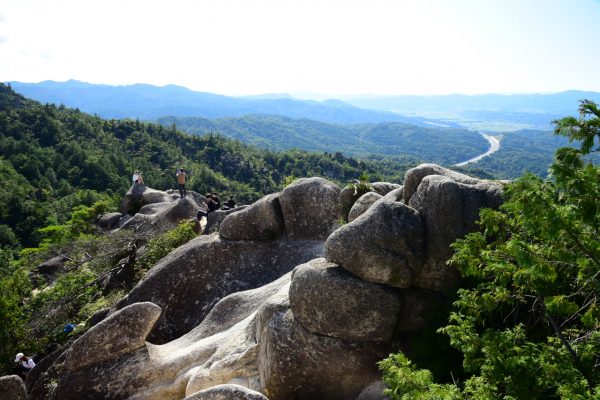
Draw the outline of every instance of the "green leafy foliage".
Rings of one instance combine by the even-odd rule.
[[[390,355],[390,357],[381,361],[379,365],[383,372],[382,380],[389,387],[383,392],[392,400],[407,400],[432,399],[455,400],[463,399],[461,392],[456,386],[448,384],[438,384],[434,383],[432,373],[424,369],[419,369],[409,360],[402,353]]]
[[[51,225],[64,225],[71,217],[71,210],[78,205],[89,206],[99,200],[121,198],[131,185],[131,175],[134,170],[141,171],[147,186],[162,190],[176,188],[175,170],[181,166],[188,171],[188,188],[203,193],[217,190],[223,197],[234,196],[238,203],[249,203],[280,188],[286,176],[320,176],[341,183],[347,182],[365,171],[376,180],[400,181],[405,171],[414,165],[414,160],[360,160],[337,153],[318,154],[295,150],[277,152],[255,148],[218,135],[194,136],[178,132],[172,124],[167,127],[133,120],[106,120],[60,106],[44,105],[26,99],[15,93],[7,86],[0,84],[0,188],[0,225],[7,226],[0,233],[0,246],[4,243],[13,245],[12,238],[17,238],[17,246],[36,247],[42,241],[42,234],[53,235],[52,229],[40,232],[39,229]],[[54,234],[59,235],[60,228],[54,228]]]
[[[31,286],[27,272],[23,269],[13,270],[9,270],[4,266],[0,280],[0,372],[6,372],[10,371],[11,361],[10,356],[15,354],[15,350],[20,345],[29,347],[35,341],[26,325],[27,317],[24,309],[22,306],[22,300],[28,296],[31,290]]]
[[[31,354],[44,355],[47,344],[62,343],[72,336],[63,333],[63,327],[68,323],[78,324],[76,336],[84,332],[86,322],[93,313],[103,308],[111,306],[160,259],[171,251],[195,237],[194,221],[184,221],[177,227],[149,241],[145,252],[133,265],[133,276],[129,286],[121,286],[107,290],[105,283],[112,272],[119,270],[122,262],[136,252],[135,245],[140,239],[131,232],[125,231],[108,235],[93,231],[93,221],[97,212],[107,206],[107,202],[100,202],[88,207],[76,207],[68,224],[50,227],[47,231],[52,233],[52,240],[45,240],[40,247],[24,251],[20,259],[6,264],[0,279],[0,358],[6,362],[0,364],[0,371],[8,373],[11,367],[10,356],[24,350]],[[57,274],[54,280],[47,282],[41,277],[30,280],[30,267],[48,259],[59,253],[68,259],[61,273]]]
[[[184,220],[175,228],[149,241],[146,249],[141,258],[136,261],[136,271],[139,277],[141,278],[145,272],[159,260],[178,247],[186,243],[195,237],[194,227],[195,221]]]
[[[483,210],[479,216],[483,232],[472,233],[453,244],[456,251],[450,263],[458,268],[467,281],[467,287],[460,290],[447,326],[439,330],[449,337],[451,345],[463,354],[463,368],[469,375],[463,383],[446,386],[434,385],[427,373],[412,368],[405,359],[392,356],[381,364],[390,389],[403,395],[415,389],[405,382],[423,382],[442,393],[429,392],[421,398],[454,398],[458,390],[464,398],[481,399],[577,399],[600,398],[600,317],[599,309],[600,281],[600,218],[597,211],[600,207],[600,167],[584,161],[583,156],[599,150],[600,130],[600,113],[595,104],[582,101],[579,118],[566,118],[557,122],[556,132],[581,141],[581,149],[563,148],[557,151],[550,178],[545,180],[529,174],[507,186],[505,203],[497,211]],[[399,368],[408,375],[401,378],[392,373]]]

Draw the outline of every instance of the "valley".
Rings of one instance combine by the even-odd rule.
[[[90,84],[76,81],[60,82],[47,81],[36,84],[12,83],[15,89],[40,101],[66,105],[109,118],[125,118],[157,121],[167,128],[174,128],[197,135],[218,134],[269,150],[288,150],[295,149],[342,154],[367,160],[422,160],[449,166],[463,163],[486,152],[491,144],[476,131],[488,132],[493,136],[510,137],[510,145],[492,153],[476,164],[468,163],[459,167],[476,174],[514,179],[524,171],[534,171],[545,177],[554,151],[566,141],[553,135],[551,121],[573,111],[575,101],[583,96],[598,98],[599,93],[571,91],[552,95],[404,96],[371,97],[321,101],[301,100],[285,94],[236,98],[190,90],[172,85],[163,87],[147,85],[114,86]]]

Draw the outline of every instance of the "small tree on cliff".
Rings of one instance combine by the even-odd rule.
[[[506,192],[506,201],[499,211],[483,210],[479,219],[484,232],[473,233],[454,244],[456,252],[450,263],[458,268],[466,279],[472,283],[472,288],[460,290],[447,326],[439,330],[449,336],[451,345],[464,353],[463,367],[468,377],[465,381],[448,384],[435,384],[429,371],[419,370],[402,354],[392,355],[380,363],[390,397],[394,399],[575,399],[600,398],[600,167],[584,159],[600,151],[600,111],[595,103],[582,101],[579,118],[569,117],[555,122],[555,132],[581,142],[581,149],[562,148],[557,151],[549,180],[544,180],[529,174],[511,184]]]

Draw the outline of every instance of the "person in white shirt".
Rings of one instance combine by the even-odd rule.
[[[132,178],[134,184],[136,183],[140,185],[144,185],[144,180],[143,182],[142,174],[138,171],[134,171]]]
[[[15,363],[19,363],[20,368],[23,373],[28,373],[36,365],[34,361],[30,358],[26,356],[22,353],[18,353],[15,359]]]

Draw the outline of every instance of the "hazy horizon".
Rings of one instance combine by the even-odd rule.
[[[48,79],[45,80],[29,82],[21,81],[3,81],[6,83],[15,82],[27,84],[40,84],[44,82],[66,83],[70,81],[74,81],[85,84],[110,86],[111,87],[123,87],[139,85],[147,85],[162,88],[172,86],[180,87],[195,92],[202,92],[231,97],[264,97],[288,96],[301,99],[321,101],[328,100],[346,100],[363,98],[367,99],[371,97],[400,97],[404,96],[427,97],[460,96],[466,96],[471,97],[492,95],[505,96],[534,95],[553,95],[571,91],[600,93],[599,91],[580,89],[570,89],[553,92],[524,92],[506,93],[494,92],[467,94],[463,93],[427,94],[386,94],[368,93],[344,94],[309,92],[288,92],[247,94],[231,95],[223,93],[218,93],[192,89],[183,85],[169,83],[162,85],[156,85],[145,82],[138,82],[122,84],[112,84],[100,82],[87,82],[74,79],[70,79],[59,81]]]
[[[157,86],[172,84],[199,91],[235,96],[287,93],[296,96],[346,98],[360,96],[478,94],[545,94],[573,90],[600,92],[600,55],[597,39],[600,35],[600,0],[493,0],[421,1],[371,0],[252,0],[180,0],[169,4],[156,0],[93,0],[82,2],[75,0],[5,0],[0,11],[0,56],[5,62],[0,65],[0,81],[40,82],[45,80],[64,81],[71,79],[98,84],[119,85],[145,83]]]

